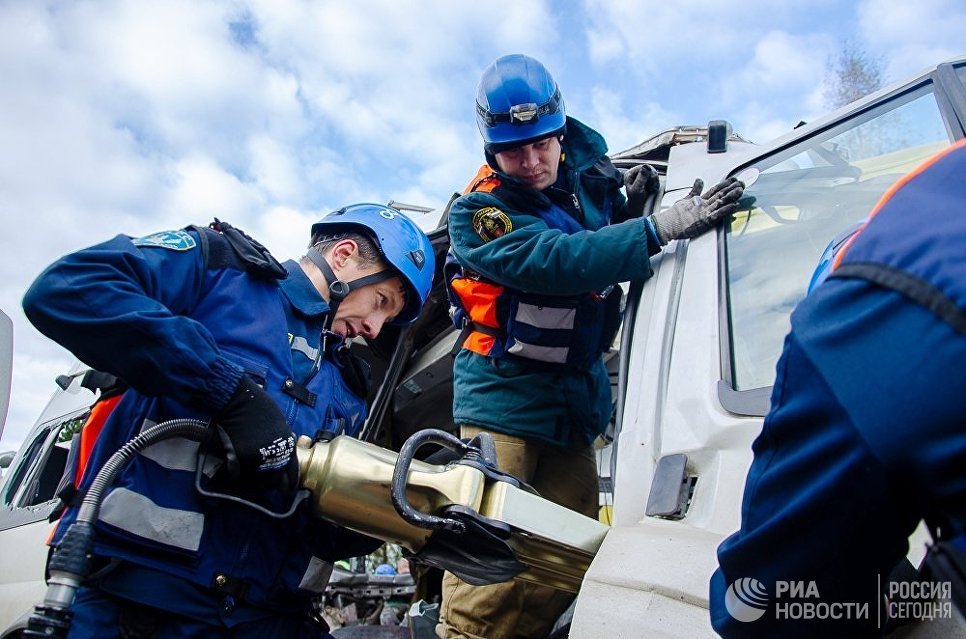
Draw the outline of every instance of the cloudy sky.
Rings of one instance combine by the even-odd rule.
[[[616,152],[671,126],[727,118],[743,136],[762,143],[825,111],[822,85],[829,60],[850,40],[880,61],[887,82],[904,79],[928,65],[966,52],[966,6],[959,0],[743,0],[610,0],[461,2],[456,0],[252,1],[180,0],[0,1],[0,215],[6,227],[0,238],[0,308],[14,320],[15,344],[11,405],[0,449],[18,444],[55,388],[53,378],[70,367],[70,355],[38,334],[24,319],[19,300],[32,279],[56,257],[121,232],[134,235],[222,218],[248,231],[281,258],[301,255],[310,223],[334,208],[361,201],[441,205],[470,179],[482,157],[473,104],[479,74],[496,56],[519,51],[540,58],[555,74],[570,113],[601,131]]]

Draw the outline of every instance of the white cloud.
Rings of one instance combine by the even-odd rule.
[[[743,123],[739,133],[746,139],[759,144],[769,141],[786,133],[794,128],[800,120],[798,116],[777,117],[767,101],[749,100],[736,114],[734,119]]]
[[[298,163],[299,158],[291,154],[290,150],[283,145],[281,141],[265,133],[253,135],[248,141],[248,149],[252,158],[250,171],[252,178],[265,192],[270,201],[302,201],[303,184]]]
[[[592,108],[589,120],[595,122],[595,127],[604,137],[611,152],[618,152],[633,146],[673,125],[667,124],[673,122],[680,124],[681,116],[667,110],[658,103],[650,102],[642,104],[633,103],[628,107],[633,110],[632,116],[627,114],[627,106],[621,94],[605,87],[597,86],[592,89]]]
[[[231,221],[241,218],[247,219],[259,213],[264,204],[255,187],[244,183],[220,166],[209,157],[202,155],[193,155],[179,160],[173,167],[176,179],[168,199],[167,211],[171,211],[182,220],[205,222],[214,216]]]
[[[966,8],[960,0],[919,0],[915,2],[904,2],[900,0],[862,0],[857,9],[861,34],[864,40],[870,44],[870,52],[882,55],[887,61],[887,75],[890,80],[899,80],[919,72],[925,67],[955,56],[966,54]]]
[[[762,35],[753,48],[753,55],[746,65],[721,80],[719,95],[724,105],[728,105],[733,123],[741,123],[736,129],[746,138],[759,142],[765,142],[786,132],[801,120],[809,120],[825,111],[823,93],[826,55],[821,52],[829,51],[835,46],[832,38],[818,34],[795,35],[784,31],[774,30]],[[775,104],[790,104],[795,106],[784,110],[781,117],[776,117]]]
[[[761,23],[796,10],[803,2],[774,3],[769,0],[748,0],[739,6],[714,0],[680,0],[676,2],[640,2],[633,0],[585,0],[584,5],[589,23],[590,53],[596,66],[618,61],[622,71],[647,75],[667,72],[681,63],[695,67],[703,61],[721,61],[724,54],[730,59],[740,50],[746,48],[758,38]]]
[[[304,254],[309,242],[311,226],[325,215],[321,212],[305,212],[282,206],[276,206],[268,209],[258,220],[254,227],[244,229],[266,246],[279,261],[299,258]]]
[[[820,36],[795,36],[786,32],[777,30],[765,33],[754,45],[754,55],[747,65],[736,73],[722,80],[721,85],[724,90],[728,90],[732,85],[754,87],[760,96],[775,92],[801,91],[821,83],[824,75],[824,57],[815,53],[829,49],[828,39]]]
[[[710,0],[685,0],[673,3],[645,3],[628,0],[586,0],[588,52],[593,67],[630,103],[629,96],[639,95],[637,102],[656,102],[696,123],[710,117],[731,119],[737,130],[753,137],[770,134],[779,122],[813,118],[826,110],[821,90],[827,60],[847,41],[854,41],[885,61],[886,82],[898,80],[940,60],[965,53],[962,35],[966,30],[966,7],[955,0],[928,0],[912,4],[898,0],[866,0],[857,4],[841,0],[818,0],[775,3],[765,0],[752,0],[739,6]]]

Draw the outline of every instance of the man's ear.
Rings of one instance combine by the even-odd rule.
[[[358,253],[358,245],[354,240],[347,238],[335,243],[331,248],[329,254],[329,259],[334,272],[343,269],[353,255]]]

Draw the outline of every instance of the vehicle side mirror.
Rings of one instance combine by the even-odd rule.
[[[16,451],[7,451],[0,454],[0,470],[5,470],[9,467],[13,460],[16,454]]]
[[[711,120],[708,125],[707,150],[709,154],[722,153],[727,152],[728,140],[732,133],[732,128],[730,123],[725,120]]]

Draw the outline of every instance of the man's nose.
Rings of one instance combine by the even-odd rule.
[[[533,145],[525,145],[521,150],[521,163],[524,167],[529,168],[535,166],[539,161],[537,152]]]
[[[378,335],[384,322],[384,319],[378,319],[374,321],[373,319],[368,317],[361,320],[362,335],[368,339],[375,339]]]

